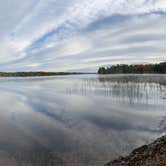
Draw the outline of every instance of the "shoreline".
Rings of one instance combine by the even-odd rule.
[[[6,72],[0,71],[0,77],[30,77],[47,76],[58,76],[75,75],[91,75],[95,74],[99,76],[105,76],[109,75],[113,76],[120,75],[126,76],[139,75],[166,75],[166,73],[112,73],[100,74],[96,72],[55,72],[39,71],[28,71],[12,72]]]
[[[119,158],[114,160],[109,163],[105,164],[105,166],[165,166],[166,164],[166,135],[163,136],[157,139],[152,143],[148,145],[144,145],[132,151],[128,156],[124,157],[119,157]]]
[[[91,74],[93,73],[89,73],[73,72],[49,72],[39,71],[35,72],[29,71],[31,72],[0,72],[0,77],[30,77],[45,76],[58,76],[73,75],[80,75],[87,74]]]

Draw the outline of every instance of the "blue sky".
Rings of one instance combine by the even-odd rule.
[[[133,64],[144,63],[155,63],[163,61],[166,61],[166,0],[82,0],[30,0],[26,1],[18,0],[0,0],[1,3],[0,8],[0,71],[35,71],[39,70],[50,71],[96,71],[99,66],[123,63]]]

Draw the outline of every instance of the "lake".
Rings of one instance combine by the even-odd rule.
[[[51,166],[55,164],[59,166],[100,166],[116,158],[121,155],[126,155],[139,146],[149,143],[162,135],[166,134],[166,75],[97,75],[74,75],[64,76],[42,77],[20,78],[0,78],[0,164],[4,163],[13,166],[17,165],[38,166]]]

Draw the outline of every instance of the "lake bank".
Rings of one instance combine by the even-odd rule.
[[[131,166],[129,165],[136,166],[154,166],[152,165],[160,166],[164,166],[166,162],[166,135],[164,136],[163,136],[152,143],[148,145],[141,146],[141,147],[134,150],[129,156],[125,157],[119,157],[119,159],[113,161],[105,165],[106,166]]]
[[[165,74],[166,72],[166,62],[162,62],[158,64],[137,64],[133,65],[123,64],[112,65],[107,67],[100,67],[98,71],[98,74],[117,74],[124,73],[122,74],[131,73],[143,74],[147,73],[160,74]]]
[[[56,76],[63,75],[61,76],[66,75],[76,75],[87,74],[87,73],[74,72],[50,72],[38,71],[34,72],[30,71],[31,72],[0,72],[0,77],[29,77],[44,76]],[[92,73],[88,73],[89,74],[90,74]]]

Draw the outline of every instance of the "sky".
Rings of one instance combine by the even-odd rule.
[[[97,70],[101,66],[108,66],[118,64],[137,64],[156,63],[166,61],[166,0],[30,0],[26,1],[18,0],[0,0],[0,71],[75,71],[81,71],[92,72]]]

